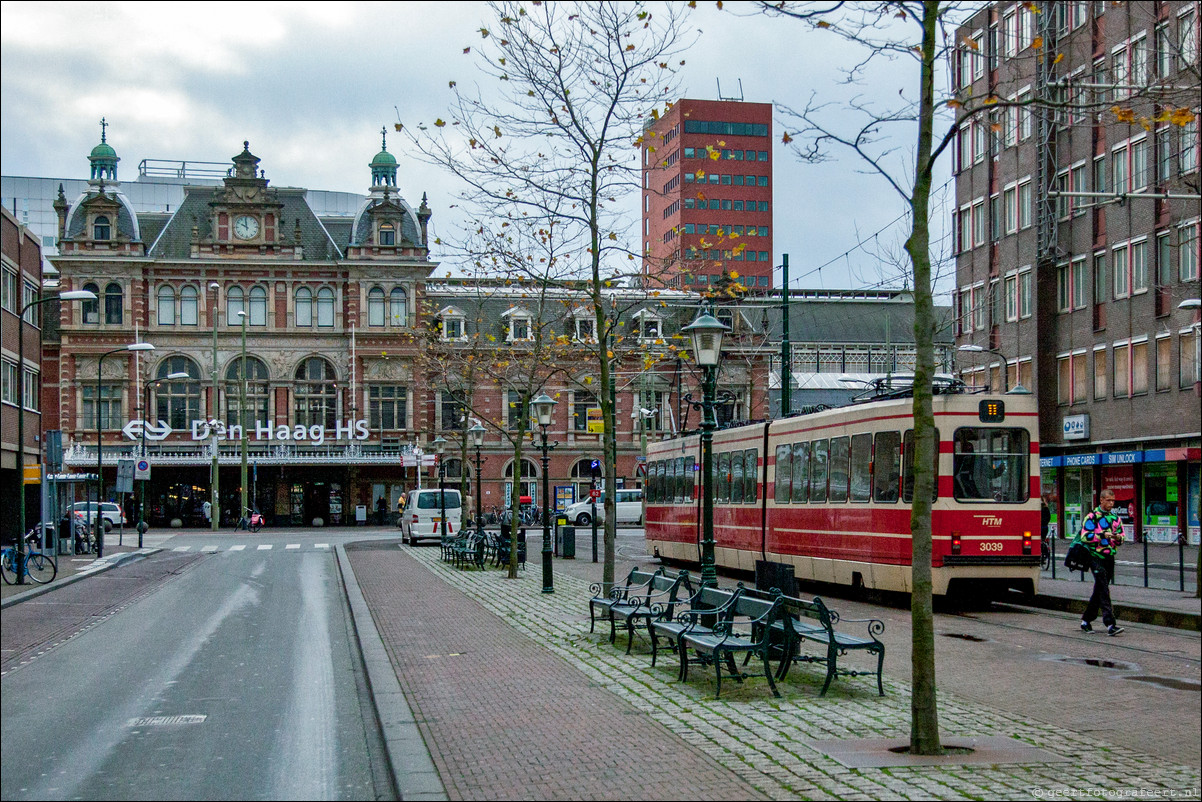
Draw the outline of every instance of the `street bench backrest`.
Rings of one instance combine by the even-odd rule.
[[[656,606],[659,615],[666,618],[672,618],[676,606],[683,603],[694,594],[689,575],[687,571],[682,571],[675,575],[664,573],[659,573],[654,576],[647,591],[646,601]]]
[[[781,600],[783,611],[788,615],[798,619],[807,619],[816,622],[825,629],[832,631],[836,618],[819,597],[815,597],[811,600],[782,596]]]

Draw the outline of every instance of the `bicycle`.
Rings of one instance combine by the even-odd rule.
[[[1041,570],[1048,570],[1051,566],[1051,545],[1049,537],[1041,537],[1041,543],[1040,562]]]
[[[256,510],[251,510],[251,508],[244,508],[244,513],[235,528],[235,531],[244,530],[253,533],[259,532],[263,524],[263,516]]]
[[[28,577],[37,584],[45,584],[54,580],[57,574],[57,564],[52,556],[42,551],[38,543],[40,539],[40,526],[35,526],[25,537],[27,549],[20,573]],[[19,580],[18,565],[18,554],[14,545],[3,549],[0,553],[0,574],[5,584],[17,584]]]

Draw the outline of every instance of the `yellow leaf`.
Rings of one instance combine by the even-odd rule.
[[[1036,36],[1032,41],[1031,46],[1035,49],[1040,49],[1043,47],[1044,41],[1041,36]]]
[[[1053,61],[1053,65],[1059,64],[1065,57],[1065,53],[1059,53]]]
[[[989,106],[990,105],[995,105],[999,102],[997,96],[990,96],[983,101],[983,105]]]
[[[482,36],[482,38],[487,38],[490,34],[490,33],[487,28],[483,28],[479,29]]]
[[[832,26],[828,21],[821,20],[815,24],[820,28],[829,28]]]
[[[782,138],[782,144],[788,144],[792,142],[793,138],[785,131]]]
[[[435,127],[445,127],[446,123],[442,119],[438,118],[440,119],[436,119],[434,123]]]
[[[975,41],[966,37],[961,40],[961,44],[962,44],[972,50],[976,51],[980,49],[980,45]]]
[[[947,102],[948,108],[958,108],[962,107],[962,103],[954,99],[952,99]]]
[[[720,159],[721,155],[720,151],[716,150],[712,150],[708,153],[708,157],[712,160],[716,161]]]

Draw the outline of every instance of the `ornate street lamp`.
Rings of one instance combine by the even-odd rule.
[[[94,407],[96,415],[97,437],[97,470],[95,519],[94,523],[97,547],[97,558],[103,558],[103,541],[104,529],[101,508],[103,493],[102,454],[103,424],[102,406],[101,402],[103,373],[102,368],[104,359],[113,354],[127,352],[143,352],[156,350],[153,345],[145,342],[138,342],[108,351],[100,355],[98,363],[97,388]]]
[[[542,510],[543,544],[542,553],[543,593],[553,593],[552,560],[552,551],[548,503],[549,487],[549,449],[555,446],[549,445],[547,438],[547,429],[552,423],[553,412],[557,402],[544,392],[531,401],[536,420],[541,429],[542,439],[541,445],[542,457]]]
[[[33,300],[22,307],[18,320],[17,383],[17,456],[19,480],[18,501],[19,502],[16,565],[17,584],[24,584],[26,503],[24,471],[25,467],[25,388],[24,383],[25,363],[24,345],[25,315],[32,308],[56,299],[61,301],[80,300],[97,301],[96,293],[88,290],[72,290]],[[53,268],[46,268],[47,274]],[[39,366],[41,361],[39,348]],[[44,526],[42,532],[44,544]]]
[[[442,436],[438,436],[432,443],[435,448],[438,458],[439,497],[440,501],[440,513],[441,541],[445,543],[447,536],[445,496],[445,452],[447,441]]]
[[[238,314],[241,320],[240,405],[239,419],[241,434],[240,440],[241,462],[241,470],[240,517],[245,515],[249,521],[248,486],[248,453],[246,406],[247,379],[246,368],[246,337],[247,313],[241,309]]]
[[[220,290],[220,284],[213,282],[208,286],[213,293],[212,316],[213,340],[212,357],[213,361],[211,379],[212,398],[210,404],[211,413],[210,417],[215,423],[218,413],[218,318],[219,314],[218,301],[218,294]],[[210,529],[215,532],[219,527],[220,516],[219,495],[219,457],[217,436],[214,428],[212,448],[213,448],[211,468],[210,503]]]
[[[481,450],[486,430],[478,421],[471,427],[467,431],[475,448],[476,489],[475,514],[476,527],[478,531],[483,532],[481,488]]]
[[[681,330],[690,334],[693,339],[694,358],[703,371],[703,396],[700,406],[702,414],[701,432],[702,486],[702,531],[701,586],[717,586],[714,548],[713,525],[714,480],[712,447],[713,433],[717,426],[715,411],[717,368],[720,359],[723,335],[730,328],[713,316],[707,307],[703,307],[694,322]]]
[[[148,416],[149,412],[150,392],[151,388],[162,382],[179,380],[191,378],[190,374],[183,372],[176,372],[163,377],[146,382],[144,388],[144,403],[142,409],[142,418],[140,456],[145,459],[147,455],[146,444],[146,430],[149,424]],[[148,528],[145,512],[145,492],[146,480],[142,480],[139,489],[139,520],[137,527],[139,538],[139,548],[142,548],[144,535]]]

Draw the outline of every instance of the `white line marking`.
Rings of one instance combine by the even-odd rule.
[[[285,548],[287,549],[285,550],[295,550],[300,549],[300,544],[287,544]]]
[[[314,547],[318,549],[329,549],[331,544],[326,543],[317,543]]]
[[[190,550],[192,546],[177,546],[179,547],[174,547],[173,551],[178,552],[186,552]]]
[[[244,545],[234,545],[230,547],[229,551],[242,551],[247,547]]]
[[[257,546],[257,550],[270,550],[274,547],[270,544],[261,544]]]
[[[206,545],[201,549],[202,553],[212,553],[218,551],[219,546],[213,545]]]

